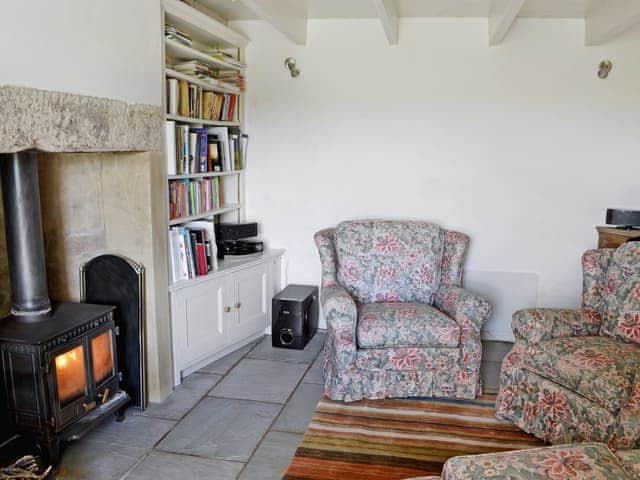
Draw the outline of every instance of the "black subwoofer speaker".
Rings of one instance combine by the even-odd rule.
[[[290,285],[273,297],[272,303],[272,346],[294,349],[304,349],[316,332],[318,325],[318,287],[303,285]]]

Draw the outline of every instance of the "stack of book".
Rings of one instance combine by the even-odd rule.
[[[217,59],[225,62],[239,69],[246,69],[246,64],[240,61],[235,58],[231,54],[221,50],[215,49],[205,53],[207,53],[210,56]]]
[[[173,283],[205,275],[217,268],[217,251],[213,223],[209,221],[191,222],[179,227],[171,227],[170,232],[170,245],[172,277]]]
[[[241,72],[235,71],[230,70],[222,72],[216,77],[217,81],[221,82],[225,84],[231,85],[236,87],[243,91],[245,90],[245,78]]]
[[[236,127],[195,128],[170,120],[165,122],[167,171],[169,175],[184,175],[196,173],[221,172],[240,170],[246,167],[248,143],[249,136]]]
[[[220,187],[219,177],[169,181],[170,220],[178,219],[211,211],[220,208],[222,203],[222,195]]]
[[[167,23],[164,28],[165,37],[178,42],[184,45],[191,47],[193,42],[189,35],[184,32],[177,27],[173,26]]]
[[[180,80],[169,78],[166,83],[167,87],[167,113],[171,115],[177,115],[185,117],[196,118],[207,120],[232,122],[234,120],[238,102],[238,95],[227,93],[221,93],[205,90],[201,87],[190,83],[184,80]]]

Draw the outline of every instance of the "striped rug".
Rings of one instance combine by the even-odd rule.
[[[317,406],[311,422],[283,480],[393,480],[419,476],[438,475],[444,462],[451,456],[538,447],[542,442],[511,424],[496,419],[494,415],[496,392],[471,400],[423,399],[359,401],[347,404],[323,398]]]

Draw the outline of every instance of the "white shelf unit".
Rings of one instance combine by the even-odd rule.
[[[284,250],[267,250],[262,254],[219,260],[217,268],[205,275],[170,283],[167,287],[170,302],[173,360],[174,385],[179,385],[185,376],[263,335],[271,324],[271,298],[285,284]],[[194,46],[189,47],[165,38],[164,54],[173,60],[203,60],[215,68],[239,70],[236,66],[203,53],[214,47],[233,54],[238,60],[243,61],[248,39],[219,22],[179,0],[163,0],[164,22],[179,28],[191,36]],[[222,188],[222,207],[186,217],[171,219],[167,208],[167,235],[172,227],[195,220],[243,221],[246,217],[245,206],[245,169],[232,171],[168,175],[165,169],[164,181],[167,189],[167,206],[169,202],[169,183],[184,180],[196,180],[206,178],[217,178]],[[231,85],[224,85],[183,74],[163,65],[165,90],[167,78],[185,80],[208,91],[238,94],[237,121],[230,122],[214,121],[166,114],[166,119],[181,124],[195,126],[230,126],[242,128],[245,123],[244,100],[242,91]],[[169,268],[171,264],[171,252],[167,252]]]

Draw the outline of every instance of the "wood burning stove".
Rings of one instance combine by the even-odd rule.
[[[10,421],[17,432],[34,438],[40,446],[45,462],[56,464],[58,459],[60,442],[79,439],[109,414],[122,415],[130,396],[120,389],[116,349],[117,329],[114,322],[114,307],[110,306],[74,303],[63,303],[52,306],[48,298],[42,234],[36,152],[24,152],[16,154],[0,154],[0,170],[10,275],[12,287],[12,314],[0,321],[0,361],[3,385]]]

